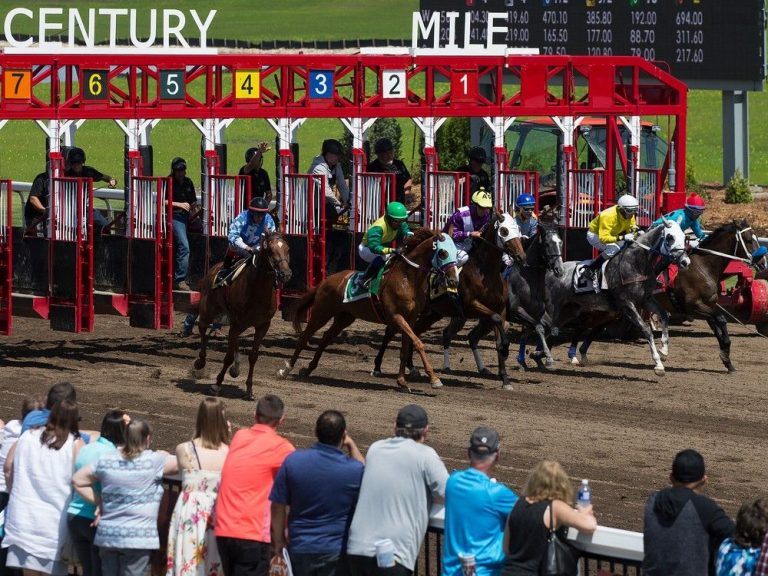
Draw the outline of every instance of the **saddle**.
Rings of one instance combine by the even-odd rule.
[[[345,287],[343,303],[353,302],[365,298],[373,298],[377,297],[380,289],[382,279],[385,273],[389,268],[389,262],[386,263],[368,283],[361,285],[356,279],[364,277],[365,271],[352,272],[349,276]]]
[[[212,287],[214,289],[231,285],[234,281],[240,275],[247,265],[250,258],[245,257],[235,262],[230,268],[222,268],[217,274]]]
[[[594,260],[585,260],[576,264],[573,276],[573,290],[575,294],[595,293],[594,285],[592,280],[584,275],[584,269]],[[599,284],[601,290],[607,290],[608,287],[605,275],[605,268],[609,262],[606,260],[601,267],[601,269],[597,272]]]

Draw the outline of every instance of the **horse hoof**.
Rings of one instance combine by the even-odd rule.
[[[489,368],[485,367],[483,369],[479,370],[479,374],[483,376],[489,376],[493,374]]]
[[[664,353],[660,352],[659,351],[659,356],[662,361],[666,361],[668,359],[668,355]]]
[[[371,371],[371,376],[379,378],[383,376],[383,375],[382,371],[378,369],[375,369]]]
[[[240,370],[239,366],[232,365],[229,369],[229,374],[232,378],[236,378],[240,375]]]
[[[658,376],[665,376],[665,370],[663,366],[661,367],[655,367],[654,369],[654,373]]]
[[[570,364],[576,366],[580,365],[581,363],[578,357],[575,356],[570,359]]]
[[[509,391],[513,391],[514,389],[513,385],[511,384],[506,384],[502,386],[502,390]]]
[[[526,372],[527,370],[527,366],[525,362],[526,361],[518,361],[518,370],[521,372]]]
[[[450,374],[452,371],[451,367],[449,366],[444,366],[442,370],[443,373]]]
[[[398,387],[402,390],[407,392],[410,393],[412,392],[410,387],[406,384],[405,378],[399,377],[398,377],[397,381]]]
[[[552,358],[548,358],[544,363],[544,368],[549,371],[553,371],[556,369],[554,361]]]
[[[305,378],[310,376],[310,370],[306,367],[304,367],[299,370],[299,377]]]
[[[415,367],[411,367],[413,368],[406,368],[406,374],[409,378],[413,379],[417,379],[421,377],[421,373],[419,369]]]
[[[727,369],[728,374],[732,374],[736,373],[736,371],[735,367],[731,366],[728,366]]]
[[[586,354],[582,354],[580,358],[580,364],[586,366],[588,363],[588,359]]]
[[[443,387],[443,384],[440,379],[436,379],[435,381],[431,382],[431,386],[433,389],[437,389]]]
[[[256,399],[255,398],[252,392],[248,391],[247,391],[243,393],[242,399],[246,401],[253,401]]]
[[[284,368],[279,369],[277,373],[277,374],[279,378],[283,378],[287,377],[290,373],[292,369],[292,367],[286,360]]]
[[[206,389],[205,393],[207,396],[211,396],[215,397],[219,396],[219,395],[221,391],[221,386],[217,385],[211,385]]]
[[[201,370],[205,367],[206,363],[206,361],[198,358],[194,363],[193,365],[196,371],[197,370]]]

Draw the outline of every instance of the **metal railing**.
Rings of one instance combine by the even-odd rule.
[[[604,200],[604,172],[600,170],[583,170],[572,170],[568,172],[568,186],[565,209],[566,219],[565,227],[574,228],[587,228],[593,218],[599,214]]]
[[[203,234],[215,237],[227,237],[230,224],[238,214],[245,209],[250,201],[251,192],[250,188],[251,182],[248,176],[211,175],[208,180],[209,184],[208,189],[203,196]]]
[[[131,181],[132,188],[129,193],[129,214],[126,234],[129,238],[153,240],[159,238],[166,238],[168,230],[167,213],[168,179],[156,177],[134,177]]]
[[[284,176],[281,221],[284,233],[292,235],[323,235],[325,221],[325,199],[327,183],[324,175],[300,174],[289,174]]]
[[[537,172],[533,171],[499,171],[499,185],[496,191],[495,203],[503,212],[514,207],[515,199],[522,194],[529,194],[535,197],[536,203],[535,211],[538,211],[539,195],[539,176]]]
[[[82,240],[87,240],[89,236],[89,208],[91,204],[92,188],[92,179],[61,177],[63,178],[51,178],[50,205],[47,234],[50,239],[60,241],[76,242]]]
[[[435,229],[441,229],[456,210],[469,202],[469,194],[470,174],[463,172],[450,172],[437,171],[427,173],[427,192],[423,225],[428,228]]]
[[[650,226],[650,224],[660,216],[661,205],[662,183],[661,171],[656,169],[640,169],[637,171],[638,179],[638,194],[639,210],[637,220],[638,225],[644,227]]]
[[[360,233],[365,233],[373,222],[383,215],[387,204],[395,198],[396,177],[394,173],[357,173],[354,190],[355,197],[354,231]]]

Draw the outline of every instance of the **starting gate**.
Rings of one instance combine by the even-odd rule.
[[[132,177],[127,214],[126,233],[128,240],[128,305],[131,326],[159,329],[173,327],[173,299],[172,284],[173,280],[172,207],[168,197],[171,184],[171,178],[151,177]]]
[[[539,208],[539,176],[537,172],[533,171],[499,171],[498,176],[499,185],[496,191],[495,204],[500,210],[505,211],[513,209],[517,197],[522,194],[529,194],[533,196],[536,202],[535,211],[538,212]]]
[[[202,232],[205,238],[205,273],[213,263],[223,261],[228,247],[228,234],[229,226],[236,216],[242,211],[248,207],[251,197],[251,180],[249,176],[211,175],[208,179],[208,185],[203,195],[203,221]]]
[[[579,259],[587,259],[592,257],[592,249],[581,242],[572,242],[570,251],[568,239],[579,237],[583,238],[590,223],[599,213],[603,209],[604,195],[604,170],[595,170],[576,169],[568,171],[568,181],[565,210],[565,227],[564,258],[568,260]]]
[[[11,335],[12,329],[12,221],[12,182],[8,180],[0,180],[0,335]]]
[[[49,240],[49,268],[50,324],[53,329],[75,332],[93,332],[94,318],[93,230],[93,188],[91,178],[51,178],[50,185],[49,215],[47,232]]]
[[[376,173],[368,172],[357,174],[355,179],[353,213],[354,223],[352,227],[355,238],[353,249],[355,254],[355,263],[358,268],[363,268],[368,265],[357,257],[357,247],[371,224],[385,213],[386,205],[395,199],[396,178],[394,173]]]
[[[469,203],[470,195],[470,174],[462,172],[453,172],[435,171],[427,173],[428,184],[424,206],[423,226],[432,229],[442,229],[453,213],[460,207]]]
[[[291,280],[281,291],[281,299],[299,297],[309,289],[316,286],[325,278],[326,268],[326,223],[325,200],[327,182],[324,175],[302,174],[286,174],[283,179],[280,219],[282,231],[289,243],[293,275]]]
[[[637,224],[642,227],[648,227],[656,219],[661,215],[662,199],[662,180],[661,171],[656,169],[638,169],[638,191],[639,211],[637,220]]]

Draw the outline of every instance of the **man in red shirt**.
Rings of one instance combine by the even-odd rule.
[[[281,399],[274,395],[266,395],[258,401],[255,413],[255,424],[251,428],[239,430],[233,438],[222,472],[216,507],[215,530],[218,548],[225,576],[267,576],[270,562],[270,505],[269,496],[276,475],[284,459],[295,450],[292,444],[277,433],[277,429],[284,421],[284,405]]]

